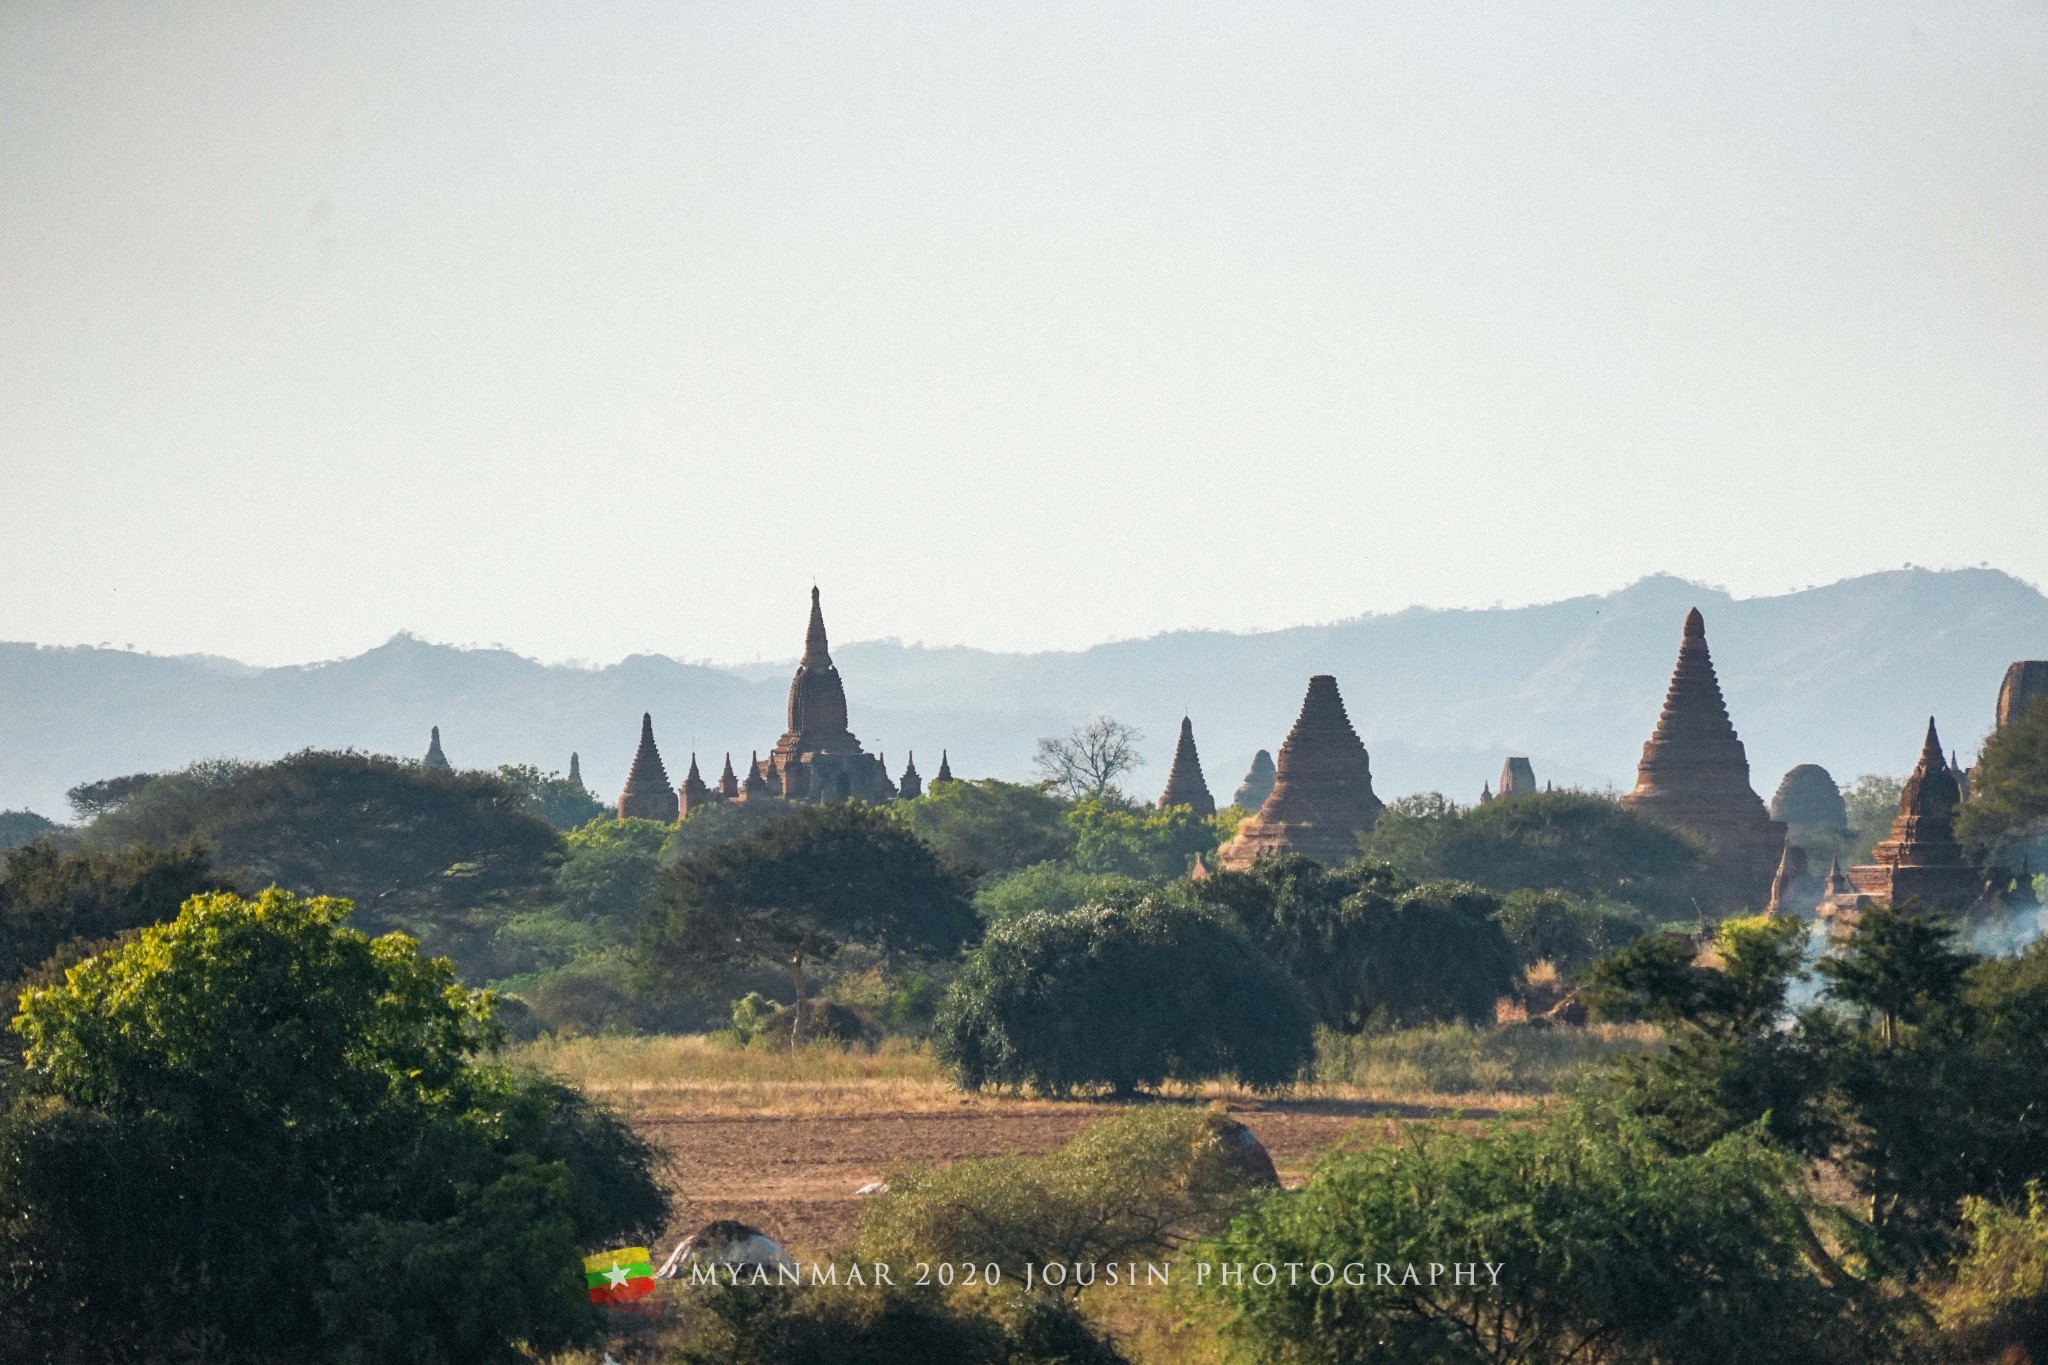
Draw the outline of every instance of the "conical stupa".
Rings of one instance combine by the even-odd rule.
[[[1686,617],[1680,651],[1656,730],[1644,745],[1635,788],[1622,804],[1642,816],[1701,837],[1708,846],[1701,879],[1718,905],[1760,908],[1768,903],[1771,882],[1783,851],[1785,827],[1772,819],[1751,786],[1746,752],[1729,718],[1709,652],[1701,613],[1693,608]]]
[[[942,749],[942,758],[940,767],[934,777],[934,783],[943,782],[949,782],[955,780],[950,768],[948,751]]]
[[[711,790],[704,781],[698,766],[696,755],[693,751],[685,779],[679,791],[679,817],[687,818],[691,812],[711,803],[714,798]]]
[[[1960,796],[1958,781],[1942,752],[1934,720],[1930,718],[1920,758],[1901,795],[1900,811],[1886,839],[1876,844],[1870,864],[1850,868],[1848,876],[1856,891],[1868,901],[1883,901],[1896,906],[1912,898],[1928,909],[1962,909],[1974,901],[1979,893],[1979,877],[1967,862],[1952,827]]]
[[[425,767],[449,770],[451,766],[442,748],[438,726],[433,726],[431,730],[430,745],[422,761]]]
[[[1244,811],[1255,812],[1261,807],[1272,789],[1276,770],[1271,754],[1266,749],[1259,749],[1256,754],[1240,786],[1233,797],[1233,804]]]
[[[1375,826],[1383,805],[1372,790],[1369,755],[1351,725],[1333,675],[1312,676],[1300,713],[1278,754],[1274,787],[1257,812],[1241,823],[1237,835],[1218,850],[1217,861],[1226,868],[1242,871],[1263,855],[1295,852],[1329,866],[1339,866],[1359,856],[1358,837]]]
[[[1511,756],[1506,759],[1501,772],[1498,795],[1503,797],[1535,793],[1537,789],[1532,764],[1526,756]]]
[[[1184,715],[1181,725],[1178,743],[1166,785],[1158,801],[1159,808],[1165,809],[1177,806],[1190,806],[1198,815],[1209,816],[1215,813],[1215,803],[1206,783],[1193,737],[1191,720]]]
[[[572,751],[571,759],[568,772],[568,781],[577,788],[583,788],[583,781],[580,766],[580,756],[578,752]]]
[[[724,764],[720,779],[715,790],[718,798],[724,800],[730,800],[738,797],[740,790],[739,780],[733,767],[729,751],[724,757]]]
[[[1801,847],[1786,843],[1771,884],[1766,911],[1770,915],[1791,914],[1795,912],[1794,891],[1797,884],[1806,875],[1807,865],[1806,851]]]
[[[898,795],[905,800],[916,799],[922,795],[922,782],[914,764],[914,750],[907,753],[906,764],[898,785]]]
[[[625,786],[618,800],[619,819],[637,818],[672,823],[680,817],[677,792],[670,784],[653,735],[650,714],[644,713],[640,739]]]

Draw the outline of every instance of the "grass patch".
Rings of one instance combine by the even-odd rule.
[[[1622,1057],[1654,1052],[1663,1046],[1658,1032],[1648,1025],[1601,1025],[1539,1029],[1521,1025],[1476,1026],[1448,1024],[1382,1034],[1348,1037],[1324,1031],[1318,1037],[1316,1079],[1320,1085],[1394,1096],[1542,1095],[1557,1093],[1584,1071]]]

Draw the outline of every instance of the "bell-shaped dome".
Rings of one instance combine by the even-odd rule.
[[[811,610],[804,654],[792,681],[788,702],[788,730],[790,734],[805,737],[837,736],[847,733],[849,726],[847,705],[842,682],[830,658],[818,591],[814,585],[811,596]]]

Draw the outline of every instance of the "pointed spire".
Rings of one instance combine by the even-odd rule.
[[[942,760],[939,769],[934,778],[934,782],[947,782],[955,780],[949,765],[949,756],[947,751],[942,748]]]
[[[643,713],[640,738],[624,789],[618,801],[619,817],[649,819],[672,824],[680,815],[676,790],[671,786],[654,738],[650,713]]]
[[[1158,803],[1160,809],[1186,805],[1193,808],[1196,813],[1205,817],[1215,814],[1215,803],[1207,786],[1194,740],[1190,718],[1183,716],[1177,747],[1166,784]]]
[[[1804,875],[1806,864],[1804,850],[1792,844],[1786,843],[1774,875],[1766,908],[1767,915],[1791,914],[1789,902],[1795,883]]]
[[[737,798],[740,791],[740,785],[728,751],[725,755],[723,770],[717,786],[718,794],[725,799]]]
[[[1237,835],[1217,851],[1220,865],[1241,871],[1264,855],[1293,852],[1335,868],[1359,856],[1358,838],[1376,825],[1382,805],[1372,788],[1369,754],[1350,723],[1334,675],[1312,676],[1299,714],[1278,754],[1274,789],[1258,813],[1241,823]]]
[[[804,663],[816,663],[827,659],[829,651],[826,628],[823,622],[819,589],[815,584],[811,590],[811,604],[805,644]]]
[[[423,766],[446,770],[452,768],[443,751],[438,726],[433,726],[431,730],[430,745],[423,760]]]
[[[1514,795],[1531,794],[1536,790],[1533,769],[1529,759],[1524,756],[1511,756],[1504,761],[1498,794],[1503,797]]]
[[[1256,812],[1271,793],[1276,769],[1270,752],[1260,748],[1256,753],[1244,778],[1233,797],[1233,804],[1244,811]]]
[[[710,803],[714,799],[713,794],[702,778],[695,753],[693,751],[685,779],[679,792],[679,815],[686,818],[692,811]]]
[[[746,801],[762,799],[773,795],[762,769],[758,751],[754,751],[750,760],[747,773],[742,785],[741,800]]]
[[[1479,798],[1479,804],[1483,805],[1489,804],[1495,799],[1490,782],[1488,783],[1483,783],[1482,792]]]
[[[1876,844],[1869,864],[1852,869],[1849,877],[1859,892],[1894,905],[1916,898],[1928,909],[1949,910],[1964,908],[1976,899],[1981,888],[1979,875],[1968,863],[1952,828],[1961,796],[1959,784],[1943,753],[1934,720],[1930,718],[1918,763],[1904,785],[1897,816],[1886,838]]]
[[[1838,855],[1831,859],[1831,865],[1827,880],[1827,896],[1848,895],[1853,889],[1851,884],[1843,872]]]
[[[576,751],[572,752],[568,775],[568,779],[571,784],[579,788],[583,787],[583,781],[580,768],[580,756]]]
[[[898,795],[905,800],[916,799],[922,795],[922,782],[914,764],[914,751],[907,755],[906,764],[898,785]]]
[[[843,747],[851,740],[844,686],[830,658],[818,589],[814,585],[803,657],[792,679],[787,706],[788,727],[776,748],[787,757],[825,747]]]

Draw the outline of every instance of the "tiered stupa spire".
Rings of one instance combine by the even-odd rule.
[[[1506,759],[1501,772],[1498,793],[1502,797],[1535,793],[1537,789],[1532,764],[1526,756],[1511,756]]]
[[[672,824],[679,816],[677,793],[671,785],[654,738],[650,714],[644,712],[640,738],[627,780],[618,802],[619,819],[640,818]]]
[[[1256,814],[1243,821],[1236,836],[1217,851],[1218,863],[1232,870],[1246,869],[1260,856],[1293,852],[1336,867],[1358,856],[1358,837],[1374,828],[1383,805],[1372,790],[1369,755],[1350,722],[1333,675],[1312,676],[1299,715],[1278,754],[1274,787]]]
[[[1244,811],[1255,812],[1262,806],[1274,783],[1275,767],[1270,751],[1261,748],[1256,753],[1242,783],[1233,796],[1233,804]]]
[[[688,770],[679,793],[679,816],[686,817],[693,811],[710,803],[713,798],[712,792],[701,776],[696,754],[692,752]]]
[[[716,790],[720,799],[727,800],[736,798],[740,791],[740,785],[728,751],[725,755],[723,769]]]
[[[1644,746],[1636,786],[1622,804],[1648,818],[1700,836],[1709,846],[1703,871],[1705,882],[1723,904],[1759,907],[1767,903],[1771,882],[1784,848],[1784,826],[1772,820],[1750,783],[1746,752],[1730,720],[1707,645],[1703,618],[1696,608],[1687,613],[1679,655],[1656,729]]]
[[[922,783],[914,762],[914,750],[907,753],[906,764],[898,785],[898,795],[904,800],[915,799],[922,795]]]
[[[442,748],[438,726],[432,726],[430,736],[430,745],[422,761],[424,767],[448,770],[451,766]]]
[[[940,767],[934,777],[934,783],[943,782],[949,782],[955,780],[950,768],[948,751],[942,749],[942,759]]]
[[[1190,718],[1183,716],[1177,747],[1165,788],[1157,803],[1162,810],[1176,806],[1189,806],[1198,814],[1206,817],[1215,814],[1215,803],[1207,786],[1194,740]]]

